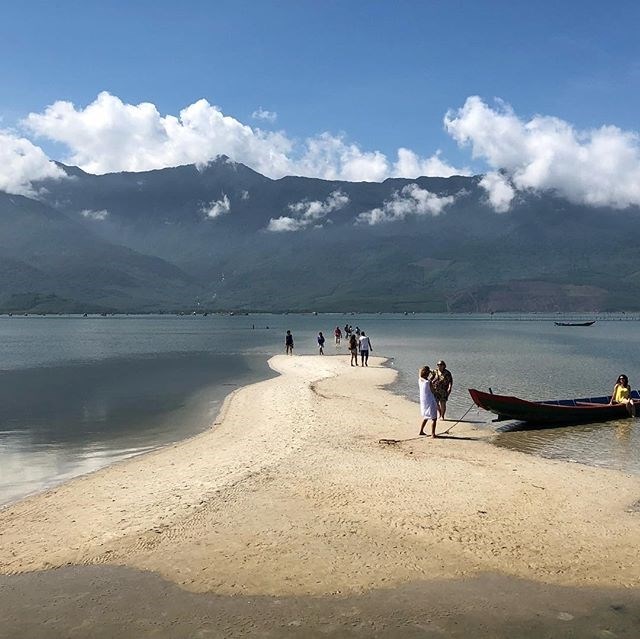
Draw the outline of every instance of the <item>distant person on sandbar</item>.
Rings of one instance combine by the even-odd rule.
[[[431,437],[436,438],[436,426],[438,409],[435,397],[433,391],[433,385],[434,375],[428,366],[423,366],[419,371],[419,388],[420,412],[423,419],[421,425],[419,435],[427,435],[424,430],[428,422],[431,421]]]
[[[445,419],[447,401],[451,393],[453,385],[453,380],[452,375],[446,367],[446,363],[441,359],[437,364],[437,369],[433,371],[434,375],[433,385],[434,393],[437,402],[439,414],[441,419]]]
[[[348,339],[350,335],[349,325],[347,324],[345,324],[344,330],[345,338]]]
[[[626,406],[627,410],[631,416],[635,416],[635,406],[631,394],[631,389],[627,376],[621,373],[613,389],[610,404],[623,404]]]
[[[324,337],[322,332],[319,332],[319,333],[317,337],[317,341],[319,349],[319,355],[324,355],[324,350],[323,350],[325,342],[325,337]]]
[[[354,361],[356,366],[358,366],[358,341],[355,334],[351,333],[349,337],[349,350],[351,354],[351,366],[354,366]]]
[[[290,330],[286,331],[285,341],[286,353],[287,355],[291,355],[293,354],[294,342],[293,337]]]
[[[373,350],[369,337],[362,331],[358,341],[361,359],[361,366],[368,366],[368,362],[369,352]]]
[[[334,329],[335,343],[336,345],[340,345],[341,342],[342,332],[339,326],[336,326],[335,331]]]

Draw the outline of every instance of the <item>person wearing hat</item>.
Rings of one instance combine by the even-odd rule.
[[[441,359],[437,364],[433,385],[434,393],[437,403],[441,419],[445,419],[446,407],[447,401],[451,393],[453,385],[453,380],[452,375],[446,367],[446,363]]]

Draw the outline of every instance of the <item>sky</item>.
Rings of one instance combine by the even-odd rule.
[[[508,211],[520,191],[551,189],[579,204],[623,208],[640,204],[640,38],[640,2],[598,2],[443,0],[345,0],[123,1],[0,1],[0,190],[34,196],[34,179],[62,176],[52,159],[79,166],[88,172],[139,171],[191,163],[203,165],[221,153],[274,179],[289,174],[356,181],[425,175],[482,174],[488,199],[498,212]]]

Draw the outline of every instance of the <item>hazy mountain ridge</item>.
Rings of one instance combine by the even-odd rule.
[[[633,240],[640,218],[637,208],[622,211],[573,205],[550,194],[520,196],[510,213],[498,214],[489,206],[478,177],[388,179],[381,183],[357,183],[293,177],[272,180],[223,157],[205,167],[185,166],[146,172],[90,175],[74,167],[62,167],[71,178],[40,183],[40,201],[0,193],[1,309],[15,310],[27,300],[65,300],[60,310],[90,308],[126,311],[210,309],[360,311],[582,311],[637,309],[636,287],[640,286],[640,255]],[[358,216],[407,196],[405,187],[426,190],[438,198],[454,198],[438,214],[406,215],[404,219],[373,225],[358,222]],[[270,221],[284,216],[303,226],[296,232],[269,232]]]

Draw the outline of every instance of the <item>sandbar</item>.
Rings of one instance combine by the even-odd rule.
[[[490,445],[488,428],[461,422],[444,438],[418,437],[418,405],[387,390],[397,373],[380,358],[370,358],[368,368],[351,367],[347,356],[278,356],[268,362],[279,376],[236,390],[228,397],[214,425],[204,433],[183,442],[115,464],[0,510],[0,575],[15,575],[67,567],[119,566],[152,573],[186,591],[221,596],[284,597],[346,597],[428,581],[481,579],[488,574],[569,588],[609,588],[636,591],[640,583],[638,549],[640,542],[639,483],[637,477],[614,471],[536,457]],[[403,440],[393,444],[380,443],[385,439]],[[454,423],[442,422],[440,432]]]

